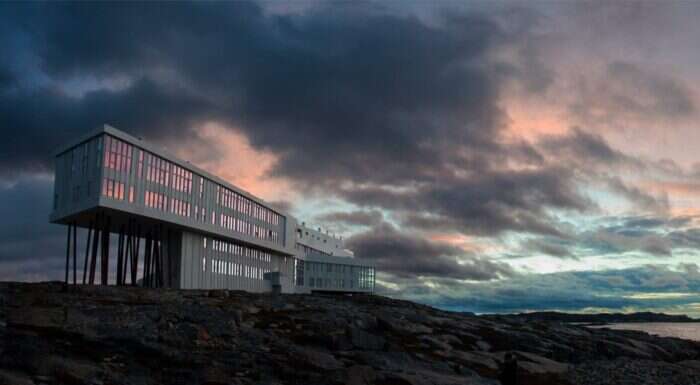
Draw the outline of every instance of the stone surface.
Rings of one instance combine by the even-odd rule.
[[[418,304],[376,296],[276,295],[254,294],[237,291],[187,291],[88,286],[71,287],[67,292],[57,283],[24,284],[0,282],[0,384],[116,384],[139,385],[163,384],[312,385],[417,385],[498,384],[498,374],[505,352],[513,352],[519,359],[521,385],[635,384],[700,384],[700,343],[678,339],[656,337],[640,332],[593,329],[551,321],[512,316],[478,316],[468,313],[449,313]]]

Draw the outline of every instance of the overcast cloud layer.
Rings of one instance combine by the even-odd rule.
[[[7,140],[0,142],[0,212],[6,220],[0,224],[0,279],[24,280],[60,278],[63,228],[47,224],[52,181],[51,151],[70,137],[107,123],[183,154],[205,167],[217,163],[235,178],[237,165],[246,164],[225,140],[238,141],[269,161],[248,189],[280,203],[307,220],[343,234],[358,256],[377,261],[382,292],[453,309],[485,312],[554,309],[573,311],[652,309],[700,314],[693,291],[697,286],[699,168],[693,155],[700,136],[696,136],[698,68],[693,63],[696,5],[682,2],[662,8],[629,2],[615,7],[591,3],[519,6],[486,4],[397,7],[395,3],[372,2],[336,5],[265,3],[57,3],[0,4],[0,43],[5,53],[0,60],[0,125]],[[645,29],[663,25],[662,34],[647,35]],[[603,43],[590,25],[610,36]],[[278,188],[256,188],[263,180]]]

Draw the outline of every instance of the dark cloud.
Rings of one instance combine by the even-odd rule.
[[[550,153],[556,154],[558,158],[564,158],[573,161],[588,161],[610,165],[624,162],[630,160],[627,156],[614,149],[599,135],[587,132],[578,127],[573,127],[566,135],[550,136],[541,140],[540,145]]]
[[[0,126],[12,133],[0,145],[0,173],[7,175],[14,175],[25,172],[49,172],[53,152],[61,145],[85,132],[89,131],[106,122],[110,122],[118,127],[129,127],[131,132],[137,135],[148,133],[153,136],[164,135],[179,136],[198,117],[204,116],[201,101],[190,97],[175,86],[160,86],[148,79],[139,79],[126,89],[118,91],[103,90],[90,92],[79,98],[69,96],[55,88],[42,88],[38,90],[23,90],[0,92]]]
[[[506,120],[497,103],[503,74],[494,69],[493,49],[518,46],[536,20],[521,9],[491,17],[475,11],[451,13],[431,26],[412,16],[397,16],[367,5],[342,8],[320,7],[300,15],[272,16],[264,13],[256,4],[241,2],[224,4],[184,3],[161,4],[143,3],[120,6],[111,3],[6,5],[9,22],[17,33],[29,36],[26,49],[39,57],[37,71],[55,80],[47,85],[0,94],[5,109],[0,112],[0,124],[23,134],[11,138],[0,162],[4,170],[47,170],[49,150],[66,138],[105,122],[151,139],[180,136],[185,144],[191,128],[206,121],[217,121],[242,131],[255,147],[271,151],[281,156],[271,174],[292,179],[300,189],[321,189],[367,207],[424,209],[435,213],[457,229],[488,234],[509,230],[556,233],[545,208],[584,210],[590,204],[577,194],[570,173],[563,169],[544,167],[518,173],[495,165],[510,161],[542,166],[542,156],[527,143],[503,144],[501,136]],[[57,85],[77,77],[94,77],[106,83],[118,77],[129,79],[120,87],[71,96]],[[533,64],[522,49],[516,56],[521,73]],[[388,193],[373,188],[389,185],[396,188]],[[409,191],[414,193],[396,194],[395,189]]]
[[[420,299],[446,309],[484,313],[505,313],[552,310],[567,311],[618,311],[622,308],[640,311],[648,310],[681,313],[687,313],[687,303],[700,301],[697,291],[700,286],[700,277],[696,264],[683,264],[677,266],[651,265],[634,268],[597,271],[567,272],[540,274],[519,275],[507,280],[484,283],[466,283],[448,279],[438,279],[427,281],[404,280],[396,287],[383,289],[394,296]]]
[[[62,264],[65,259],[65,228],[48,223],[48,214],[51,208],[52,180],[32,178],[24,178],[11,185],[0,187],[0,218],[4,218],[0,223],[0,279],[10,280],[53,279],[59,278],[63,272]]]
[[[353,236],[346,241],[346,245],[364,258],[375,261],[378,269],[384,273],[406,278],[413,277],[446,277],[463,280],[488,280],[511,276],[515,274],[512,268],[508,265],[469,255],[463,249],[444,243],[429,241],[418,234],[402,232],[390,224],[385,222],[367,231]]]
[[[603,126],[620,123],[628,119],[632,119],[644,121],[663,121],[685,119],[695,116],[696,108],[691,90],[683,84],[671,74],[651,71],[637,64],[619,61],[615,61],[608,64],[603,74],[596,80],[581,80],[577,87],[577,99],[571,106],[571,112],[582,121]]]
[[[639,95],[634,95],[630,92],[629,98],[618,94],[616,98],[622,109],[672,117],[687,116],[696,111],[690,90],[673,78],[649,72],[632,63],[618,61],[609,64],[608,69],[609,78],[621,83],[631,91],[635,90],[643,93],[648,92],[648,96],[649,100],[640,100]]]
[[[348,225],[359,226],[373,226],[378,225],[383,222],[384,218],[383,213],[377,210],[365,211],[341,212],[333,212],[324,214],[319,216],[318,219],[323,221],[340,223]]]
[[[573,245],[570,241],[562,240],[561,238],[553,237],[545,237],[541,238],[537,238],[526,240],[522,246],[528,254],[537,253],[542,253],[554,257],[563,258],[578,259],[571,249]]]
[[[402,224],[421,229],[447,229],[483,235],[493,235],[507,230],[556,235],[563,235],[558,227],[556,222],[547,212],[547,208],[584,211],[594,204],[581,196],[576,190],[570,171],[555,166],[531,171],[518,171],[504,170],[470,174],[466,176],[446,177],[439,183],[422,185],[402,191],[378,187],[366,187],[343,189],[339,192],[344,198],[359,205],[370,207],[380,207],[405,213]]]

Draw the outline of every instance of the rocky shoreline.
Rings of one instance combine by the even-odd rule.
[[[700,384],[700,343],[672,338],[655,337],[642,332],[595,329],[549,321],[525,320],[516,316],[479,316],[441,311],[427,306],[376,296],[279,295],[218,291],[186,291],[117,287],[73,287],[65,292],[59,283],[0,283],[0,384],[241,384],[422,385],[497,384],[498,365],[507,351],[515,351],[520,363],[522,384],[666,384]]]

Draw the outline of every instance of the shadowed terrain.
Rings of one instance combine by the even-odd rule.
[[[410,302],[375,296],[272,295],[225,291],[186,291],[117,287],[72,287],[66,292],[59,283],[1,283],[0,288],[0,384],[335,384],[360,385],[497,384],[498,366],[506,352],[515,351],[520,362],[522,384],[698,384],[700,379],[700,343],[627,331],[597,330],[550,321],[529,320],[516,316],[480,316],[442,311]]]

